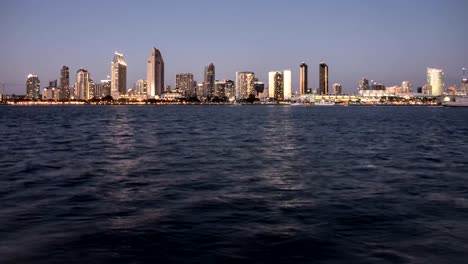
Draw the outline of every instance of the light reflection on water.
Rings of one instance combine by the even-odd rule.
[[[308,262],[315,260],[330,263],[460,262],[468,257],[466,198],[468,167],[466,160],[468,132],[468,109],[359,107],[239,107],[217,106],[210,107],[98,106],[56,107],[0,107],[0,153],[9,153],[0,157],[0,262],[115,262],[209,262],[215,259],[227,262]]]

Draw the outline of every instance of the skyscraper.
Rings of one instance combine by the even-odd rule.
[[[154,47],[153,47],[150,55],[147,62],[147,98],[153,98],[156,96],[160,96],[164,91],[164,62],[160,51]]]
[[[254,89],[257,95],[257,97],[260,93],[264,93],[265,87],[264,83],[262,82],[257,81],[255,82],[254,83]]]
[[[226,80],[216,80],[215,83],[215,89],[214,96],[219,98],[221,99],[225,97],[226,95]]]
[[[76,78],[75,89],[75,99],[82,100],[89,100],[90,98],[90,76],[89,72],[85,69],[79,69],[77,72]]]
[[[336,84],[333,84],[333,94],[338,95],[342,94],[342,85],[338,83],[334,83]]]
[[[326,63],[324,62],[323,62],[319,64],[319,94],[322,94],[327,95],[329,92],[329,82],[328,67]]]
[[[40,81],[37,74],[30,74],[27,76],[26,87],[26,98],[32,100],[40,100]]]
[[[101,91],[102,97],[109,96],[111,95],[111,80],[101,80],[101,84],[102,86]]]
[[[363,91],[364,90],[370,90],[369,80],[365,78],[364,78],[362,79],[361,80],[359,86],[359,90]]]
[[[147,95],[147,81],[145,80],[139,79],[141,80],[137,80],[136,84],[135,82],[135,86],[136,94],[139,95]]]
[[[427,68],[427,81],[428,91],[429,95],[434,96],[438,96],[443,94],[444,92],[444,73],[442,69]]]
[[[289,100],[292,95],[292,74],[290,69],[282,71],[273,71],[269,72],[269,97],[278,100]]]
[[[115,99],[121,95],[125,95],[127,92],[127,65],[125,61],[124,62],[123,54],[122,54],[115,52],[115,55],[111,65],[111,96]]]
[[[254,83],[255,81],[255,75],[253,72],[247,71],[243,71],[245,72],[236,72],[236,98],[239,99],[247,99],[251,93],[252,94],[255,95]]]
[[[215,67],[213,63],[210,63],[209,65],[205,67],[204,76],[204,82],[205,90],[207,94],[207,97],[213,97],[215,92]]]
[[[206,91],[204,89],[204,84],[202,83],[198,83],[197,85],[196,92],[197,98],[202,99],[206,97]]]
[[[303,62],[300,66],[300,95],[303,95],[307,93],[308,85],[308,68],[307,64]]]
[[[269,97],[274,99],[275,100],[284,100],[284,77],[283,72],[279,71],[272,71],[270,72],[269,73]]]
[[[291,98],[292,94],[292,73],[290,69],[283,71],[284,79],[284,100],[288,100]]]
[[[410,82],[408,81],[404,81],[402,82],[401,91],[403,93],[410,93],[414,92],[412,90],[412,86]]]
[[[64,101],[69,100],[70,98],[70,87],[69,69],[67,66],[63,65],[60,72],[60,99]]]
[[[196,94],[196,90],[195,92],[196,87],[196,83],[194,79],[194,77],[192,73],[178,73],[180,74],[176,74],[176,90],[182,91],[186,96],[191,97],[195,96]]]

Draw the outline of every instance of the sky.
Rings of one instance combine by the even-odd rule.
[[[408,80],[416,87],[426,84],[426,67],[440,68],[445,71],[445,86],[460,85],[462,74],[461,67],[468,67],[468,0],[320,0],[292,0],[288,1],[240,0],[155,1],[145,0],[125,1],[121,0],[77,1],[49,0],[1,0],[0,7],[0,80],[5,84],[5,93],[25,94],[26,76],[30,73],[38,74],[42,87],[46,87],[50,79],[59,79],[61,65],[70,66],[71,83],[75,80],[76,71],[81,68],[88,69],[93,80],[100,81],[110,75],[110,63],[116,50],[123,54],[128,66],[127,73],[128,89],[138,80],[146,78],[146,62],[152,47],[159,48],[165,61],[165,81],[174,88],[176,73],[185,72],[194,73],[196,81],[203,81],[204,66],[214,62],[216,69],[216,79],[235,79],[235,71],[254,71],[259,80],[268,83],[268,71],[291,69],[293,74],[293,91],[299,90],[299,66],[303,61],[309,65],[309,88],[318,88],[319,63],[323,61],[329,65],[330,85],[341,82],[345,93],[354,93],[363,77],[391,86]]]

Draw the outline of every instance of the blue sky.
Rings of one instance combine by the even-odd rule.
[[[7,0],[0,2],[0,81],[6,83],[7,93],[24,94],[26,77],[30,72],[39,74],[42,87],[47,86],[48,80],[59,78],[60,65],[68,65],[71,70],[71,78],[73,82],[77,70],[82,66],[90,71],[92,80],[104,80],[109,73],[114,51],[122,52],[128,65],[128,86],[131,87],[136,80],[146,77],[146,60],[153,45],[162,51],[166,67],[166,83],[174,87],[176,72],[193,72],[197,81],[202,81],[204,66],[212,62],[216,65],[216,79],[235,79],[235,71],[244,70],[254,71],[261,81],[267,82],[268,70],[293,69],[293,91],[298,90],[299,66],[304,60],[309,66],[309,87],[318,88],[318,64],[322,61],[328,62],[330,73],[330,83],[339,82],[343,84],[345,92],[354,92],[361,78],[365,77],[390,85],[400,84],[404,80],[410,80],[415,87],[424,85],[426,67],[444,68],[446,79],[446,86],[460,83],[462,67],[468,67],[468,0],[414,0],[410,1],[348,0],[314,1],[308,0],[274,1],[253,0],[221,1],[208,0],[186,1],[119,1]]]

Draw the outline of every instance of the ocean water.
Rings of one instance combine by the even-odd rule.
[[[278,106],[0,106],[0,263],[468,263],[468,108],[416,107],[300,107]]]

